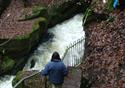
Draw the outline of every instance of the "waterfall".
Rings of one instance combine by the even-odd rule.
[[[11,76],[7,75],[5,77],[1,77],[0,80],[0,88],[12,88],[12,81],[15,76]]]
[[[28,63],[27,65],[26,63],[25,69],[29,69],[30,70],[30,63],[33,58],[35,62],[36,60],[36,64],[31,70],[39,70],[43,69],[47,62],[49,62],[51,58],[51,56],[54,51],[58,51],[61,57],[62,57],[62,56],[64,53],[66,48],[69,44],[82,37],[83,35],[84,37],[84,33],[82,25],[82,15],[78,14],[80,15],[77,15],[74,17],[60,24],[59,24],[54,27],[49,29],[48,32],[49,33],[53,35],[53,37],[49,37],[51,38],[47,41],[41,44],[38,48],[30,58],[29,62]]]
[[[82,23],[82,19],[83,15],[81,14],[79,14],[70,19],[63,22],[64,23],[58,24],[52,28],[48,29],[48,33],[50,36],[47,41],[44,42],[39,45],[39,46],[34,52],[29,59],[28,63],[25,65],[24,69],[27,70],[42,70],[46,64],[50,61],[52,53],[55,51],[58,51],[61,57],[62,57],[64,53],[67,46],[71,43],[82,37],[84,37],[85,34],[83,30]],[[12,88],[11,85],[10,86],[13,77],[9,78],[11,79],[7,79],[10,84],[8,86],[5,86],[7,81],[1,80],[0,88]],[[31,61],[34,60],[36,62],[34,67],[33,68],[29,68],[31,67]],[[4,86],[6,87],[3,87]]]

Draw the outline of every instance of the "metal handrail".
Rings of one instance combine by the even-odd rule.
[[[65,52],[62,58],[63,61],[69,49],[75,46],[82,41],[86,39],[83,37],[80,39],[79,39],[76,41],[72,43],[67,47]]]
[[[23,78],[15,85],[14,86],[13,88],[15,88],[22,82],[26,79],[27,79],[36,75],[40,73],[41,72],[37,72],[33,74],[25,77]]]
[[[80,39],[79,39],[76,41],[70,44],[67,48],[62,58],[62,61],[64,61],[65,57],[67,54],[68,51],[70,51],[68,50],[72,48],[81,42],[84,41],[85,38],[83,37]],[[36,75],[40,73],[41,72],[37,72],[33,74],[25,77],[23,78],[19,81],[18,81],[16,85],[15,84],[13,88],[15,88],[22,82],[26,79],[27,79]],[[77,67],[80,63],[77,63],[79,64],[76,64]]]
[[[66,49],[62,59],[63,59],[64,64],[67,66],[76,67],[80,64],[81,64],[82,58],[83,55],[82,55],[79,57],[71,57],[67,59],[66,56],[67,55],[71,54],[72,55],[74,56],[74,52],[73,55],[72,52],[77,51],[78,49],[78,51],[83,49],[82,46],[83,48],[82,44],[83,45],[85,38],[83,37],[80,39],[79,39],[76,41],[70,44]],[[80,46],[80,44],[81,44],[81,45]],[[69,53],[70,54],[68,54],[68,53]],[[70,59],[70,60],[69,61],[69,59]],[[65,62],[66,62],[66,63],[65,64]]]

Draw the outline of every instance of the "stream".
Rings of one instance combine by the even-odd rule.
[[[52,53],[55,51],[58,51],[60,55],[60,57],[62,57],[64,53],[67,46],[71,43],[85,36],[85,34],[83,30],[82,23],[82,19],[83,15],[81,14],[77,14],[77,15],[73,17],[68,20],[65,21],[60,24],[58,24],[52,28],[48,29],[48,32],[49,38],[39,45],[39,46],[30,57],[28,62],[27,63],[24,68],[26,70],[42,70],[47,63],[48,62],[50,61]],[[15,76],[6,76],[0,79],[0,88],[12,88],[12,81]],[[31,68],[31,61],[34,60],[35,62],[35,66]]]

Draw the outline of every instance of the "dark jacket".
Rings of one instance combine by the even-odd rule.
[[[46,65],[44,70],[42,71],[42,75],[45,76],[49,75],[47,76],[49,76],[49,81],[54,84],[62,84],[64,81],[64,75],[65,77],[68,73],[68,71],[66,67],[62,61],[57,59],[54,59],[54,60],[50,62]]]

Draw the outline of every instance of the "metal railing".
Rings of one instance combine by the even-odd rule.
[[[14,86],[13,88],[16,88],[18,86],[20,86],[18,85],[24,81],[24,80],[34,76],[40,73],[41,72],[37,72],[33,74],[25,77],[23,78],[15,85]]]
[[[84,46],[85,38],[83,37],[80,39],[79,39],[76,41],[72,43],[67,47],[65,52],[62,58],[62,60],[66,66],[75,67],[77,67],[80,63],[81,65],[83,55],[84,53]],[[40,73],[41,72],[37,72],[33,74],[25,77],[22,79],[15,85],[14,86],[13,88],[17,88],[18,85],[19,87],[19,84],[23,82],[25,80],[36,75]]]
[[[83,37],[80,39],[79,39],[76,41],[70,44],[67,48],[63,56],[63,60],[64,64],[68,67],[69,66],[73,67],[77,67],[82,61],[83,56],[84,52],[84,46],[85,38]]]

